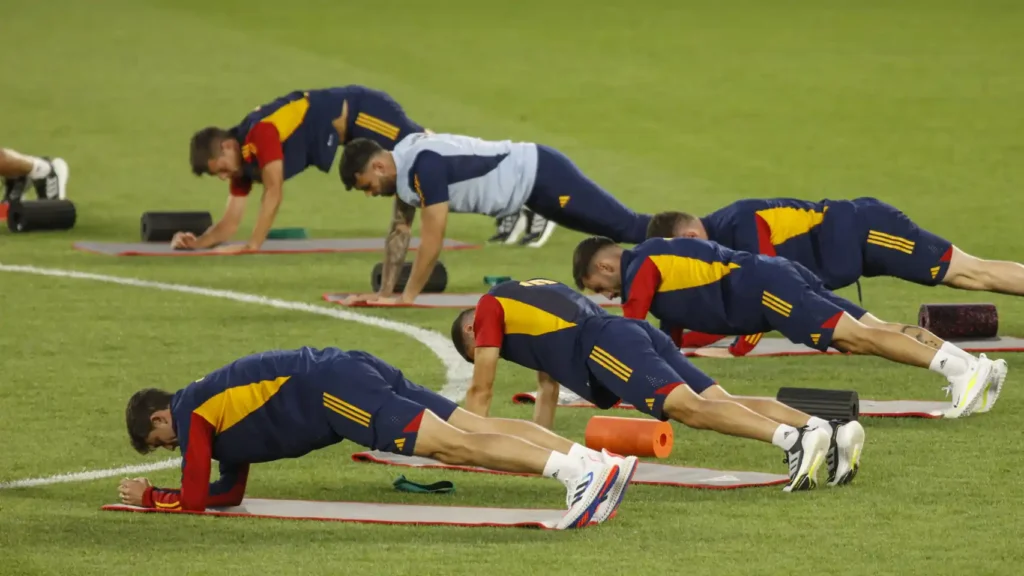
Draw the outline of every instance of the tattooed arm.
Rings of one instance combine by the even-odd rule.
[[[415,217],[415,207],[408,205],[396,197],[393,212],[391,226],[386,241],[386,252],[383,269],[380,293],[384,296],[389,296],[393,293],[395,285],[405,260],[411,236],[411,227]]]

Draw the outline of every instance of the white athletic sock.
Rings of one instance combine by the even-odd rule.
[[[965,362],[970,363],[977,360],[977,358],[971,354],[949,342],[944,342],[939,350],[958,358],[963,359]]]
[[[929,370],[934,371],[948,378],[958,376],[964,373],[968,368],[968,363],[964,360],[940,349],[936,353],[929,366]]]
[[[781,424],[776,430],[773,435],[772,442],[775,445],[787,451],[793,447],[797,441],[799,434],[797,429],[789,425]]]
[[[49,163],[41,158],[33,157],[25,157],[32,162],[32,168],[28,175],[29,178],[33,180],[38,180],[49,176],[51,172],[51,167]]]
[[[806,426],[813,429],[821,429],[827,432],[831,435],[832,431],[832,427],[830,423],[823,419],[816,417],[811,416]]]
[[[564,483],[570,478],[577,476],[583,471],[579,459],[571,457],[556,451],[552,451],[548,460],[542,473],[544,477],[554,478]]]
[[[568,454],[569,458],[580,459],[590,456],[600,459],[603,457],[600,452],[590,449],[582,445],[574,443]]]

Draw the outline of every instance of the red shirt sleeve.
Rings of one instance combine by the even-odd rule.
[[[771,241],[771,230],[769,225],[765,219],[759,215],[755,215],[755,222],[757,229],[757,233],[759,253],[768,256],[777,256],[776,251],[774,246]]]
[[[485,294],[479,301],[476,308],[474,323],[475,345],[479,347],[501,347],[504,335],[504,311],[499,301],[493,295]]]
[[[143,497],[143,506],[165,510],[203,511],[209,506],[237,505],[243,498],[248,472],[248,466],[221,466],[221,479],[212,485],[209,483],[212,459],[212,446],[214,435],[214,428],[206,419],[193,412],[189,428],[188,443],[183,459],[182,488],[178,490],[149,487]],[[210,496],[212,487],[214,494]]]
[[[646,320],[653,299],[661,282],[660,271],[651,259],[647,257],[634,276],[629,288],[629,293],[627,301],[623,303],[623,317]]]
[[[252,154],[256,157],[258,165],[261,169],[271,162],[283,159],[283,150],[279,132],[275,126],[268,122],[259,122],[249,131],[243,144],[243,157],[247,162]],[[249,155],[245,154],[247,147]]]

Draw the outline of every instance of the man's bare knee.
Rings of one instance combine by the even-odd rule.
[[[855,354],[864,354],[873,349],[871,336],[874,329],[855,319],[845,312],[833,332],[833,345],[844,352]]]
[[[680,386],[671,392],[663,407],[663,411],[671,418],[693,428],[704,428],[701,424],[701,415],[705,406],[709,401],[699,396],[686,386]]]

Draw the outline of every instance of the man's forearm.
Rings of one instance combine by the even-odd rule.
[[[265,189],[257,221],[248,243],[251,248],[256,248],[260,247],[267,237],[275,219],[282,200],[282,189],[278,186],[272,186]]]
[[[492,388],[488,387],[471,387],[467,392],[465,402],[465,410],[482,417],[487,417],[493,394]]]
[[[195,247],[201,249],[214,247],[230,239],[237,230],[237,226],[228,225],[223,221],[218,221],[199,236],[196,240]]]
[[[411,237],[411,228],[402,224],[391,229],[386,240],[386,249],[381,282],[381,294],[388,295],[393,293],[395,285],[405,261]]]

